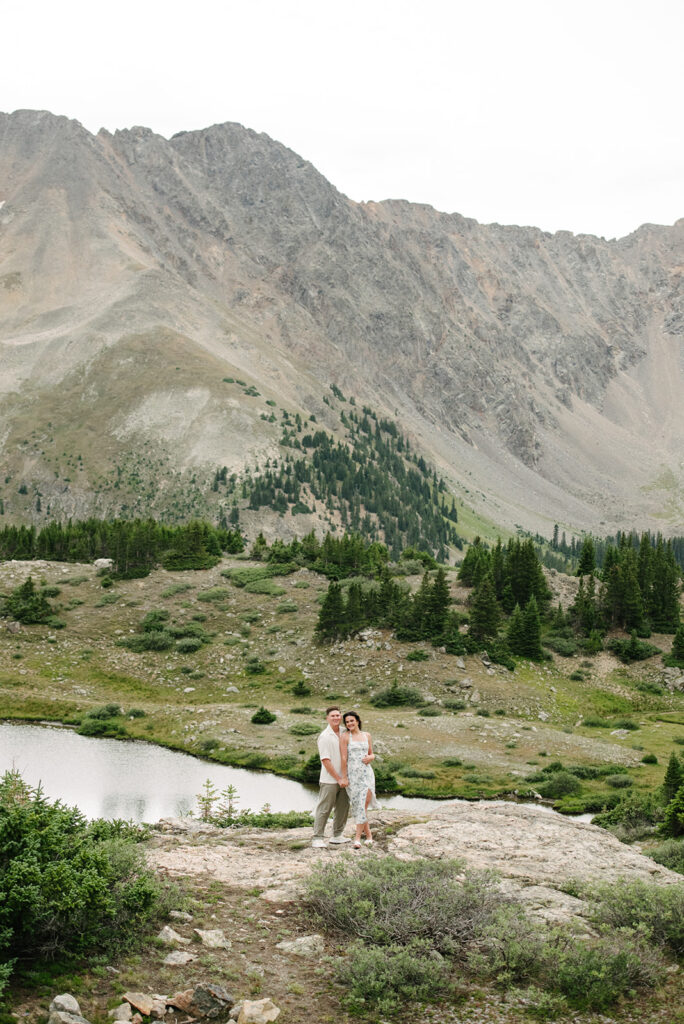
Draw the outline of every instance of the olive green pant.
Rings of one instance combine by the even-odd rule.
[[[320,784],[319,799],[315,811],[313,839],[323,839],[326,825],[331,813],[334,809],[333,824],[333,836],[337,837],[341,835],[344,829],[349,812],[349,800],[346,788],[335,784]]]

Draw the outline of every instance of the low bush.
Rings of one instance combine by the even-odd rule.
[[[539,786],[539,791],[542,796],[553,799],[557,799],[565,796],[578,794],[582,788],[579,779],[568,771],[563,770],[549,774],[546,781]]]
[[[639,725],[630,719],[618,719],[612,723],[612,729],[620,729],[630,731],[636,731],[639,729]]]
[[[286,592],[285,588],[275,583],[270,579],[260,579],[247,584],[244,589],[247,593],[277,597],[283,596]]]
[[[675,956],[682,956],[684,952],[684,885],[659,885],[639,880],[622,880],[589,887],[587,893],[591,901],[591,919],[594,924],[615,929],[644,929],[649,941],[668,948]]]
[[[434,772],[427,770],[422,770],[410,767],[399,769],[397,769],[400,775],[407,778],[432,779],[436,777]]]
[[[125,647],[135,653],[141,653],[151,651],[161,652],[171,649],[174,645],[175,641],[171,633],[165,630],[160,630],[152,632],[132,634],[117,641],[117,645]]]
[[[315,723],[303,722],[293,724],[288,730],[290,734],[297,736],[308,736],[317,734],[321,732],[321,726]]]
[[[645,660],[654,656],[662,653],[660,649],[654,645],[646,643],[637,639],[636,633],[633,632],[630,640],[624,640],[617,638],[611,638],[605,641],[605,647],[616,655],[622,662],[626,664],[637,661]]]
[[[649,856],[655,861],[672,870],[684,875],[684,841],[675,839],[669,839],[648,851]]]
[[[271,724],[276,721],[277,716],[268,710],[263,705],[251,716],[251,722],[254,724]]]
[[[602,717],[594,716],[588,716],[583,719],[581,724],[586,727],[593,728],[610,728],[610,722]]]
[[[227,600],[231,594],[228,588],[218,586],[216,587],[210,588],[197,594],[197,600],[206,603],[219,603]]]
[[[194,653],[201,649],[203,642],[200,638],[185,637],[178,640],[176,644],[176,650],[180,653],[185,654]]]
[[[628,774],[620,773],[622,774],[609,775],[604,778],[604,783],[614,789],[625,789],[633,786],[634,781]]]
[[[413,649],[406,657],[406,661],[417,662],[424,662],[429,660],[430,656],[428,652],[423,649]]]
[[[408,945],[417,940],[429,943],[443,954],[463,952],[467,943],[492,920],[496,912],[506,901],[492,873],[467,871],[463,882],[455,879],[462,866],[458,861],[402,861],[390,856],[380,859],[354,859],[345,857],[314,869],[306,884],[304,900],[311,913],[321,925],[346,937],[385,947],[397,944]]]
[[[459,767],[463,765],[463,761],[457,757],[449,757],[444,759],[442,763],[447,767]]]
[[[404,1008],[407,1001],[421,1002],[438,1000],[449,989],[449,965],[441,958],[435,957],[429,943],[415,941],[408,945],[394,944],[383,947],[369,947],[360,942],[352,943],[345,957],[337,968],[338,979],[345,988],[350,1010],[357,1013],[373,1008],[383,1015],[391,1015]]]
[[[456,699],[449,698],[443,701],[443,706],[447,709],[453,711],[459,711],[465,709],[467,705],[465,701]]]
[[[420,692],[413,688],[405,686],[399,686],[398,681],[395,679],[389,688],[383,690],[372,696],[371,700],[371,704],[377,708],[403,706],[422,707],[427,703]]]
[[[304,715],[312,715],[316,713],[314,709],[307,706],[300,706],[289,709],[291,714]]]
[[[439,708],[432,706],[428,707],[422,708],[418,711],[418,715],[424,717],[437,717],[441,716],[442,712]]]
[[[265,674],[268,670],[267,664],[256,656],[252,655],[247,660],[245,666],[245,673],[249,675],[260,675]]]
[[[11,963],[16,957],[29,961],[49,957],[119,952],[139,941],[145,931],[166,911],[167,903],[161,883],[145,865],[142,852],[137,848],[130,825],[117,830],[116,823],[88,823],[79,810],[59,803],[49,803],[40,790],[26,785],[17,772],[7,772],[0,780],[0,848],[3,854],[0,875],[0,956]],[[4,970],[5,981],[10,970]]]
[[[571,657],[578,651],[577,643],[572,639],[553,635],[549,635],[543,641],[543,645],[563,657]]]
[[[641,762],[644,764],[658,764],[658,759],[656,755],[651,753],[647,753],[642,757]]]
[[[609,830],[623,837],[638,838],[653,832],[657,824],[663,820],[664,809],[658,798],[652,793],[631,792],[620,798],[619,802],[610,810],[599,814],[593,819],[593,823]]]
[[[158,631],[164,628],[170,617],[169,611],[165,609],[159,610],[152,610],[145,615],[139,627],[144,633]]]
[[[283,602],[276,607],[276,614],[287,614],[296,613],[298,610],[298,605],[293,602]]]

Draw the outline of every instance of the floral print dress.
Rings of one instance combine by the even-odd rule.
[[[347,756],[347,769],[349,782],[348,793],[354,819],[357,825],[367,821],[365,804],[368,791],[370,788],[372,795],[369,807],[378,807],[375,795],[375,778],[373,770],[370,764],[363,764],[363,758],[369,754],[368,739],[366,733],[361,733],[362,739],[356,742],[350,737]]]

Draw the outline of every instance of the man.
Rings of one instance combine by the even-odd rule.
[[[326,708],[327,728],[318,736],[318,747],[321,763],[319,798],[315,813],[312,847],[323,848],[327,845],[324,836],[326,824],[333,809],[333,834],[330,840],[330,844],[343,844],[351,841],[342,834],[346,823],[349,811],[349,802],[347,793],[348,779],[343,774],[339,738],[341,719],[341,710],[336,706]]]

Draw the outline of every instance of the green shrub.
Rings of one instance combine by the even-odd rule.
[[[159,652],[171,649],[174,645],[174,637],[166,629],[153,632],[134,634],[123,638],[117,641],[117,645],[125,647],[133,652],[138,653],[153,651]]]
[[[543,641],[543,646],[547,647],[563,657],[569,657],[574,655],[578,651],[577,643],[572,639],[554,635],[549,635]]]
[[[133,708],[127,712],[127,717],[135,719],[146,717],[146,713],[143,709]]]
[[[17,772],[7,772],[0,780],[0,848],[3,854],[0,875],[0,956],[9,961],[16,957],[29,960],[74,954],[87,956],[121,950],[134,944],[165,909],[162,885],[145,865],[143,856],[131,839],[130,828],[115,829],[115,823],[104,823],[107,827],[99,830],[97,821],[89,824],[79,810],[58,803],[50,804],[40,791],[25,784]]]
[[[244,613],[240,616],[241,620],[249,624],[253,624],[261,620],[262,616],[261,612],[255,610],[253,611],[248,611]]]
[[[294,684],[292,690],[292,694],[297,697],[303,697],[310,696],[312,692],[311,688],[301,680]]]
[[[144,632],[150,632],[157,631],[164,628],[170,617],[169,610],[153,610],[147,613],[140,624],[140,629]]]
[[[201,643],[210,643],[210,637],[199,622],[193,621],[182,623],[174,624],[167,627],[169,633],[176,639],[191,638],[200,640]]]
[[[605,647],[616,655],[623,663],[627,664],[636,661],[641,661],[662,653],[659,648],[651,644],[646,643],[637,639],[635,631],[629,640],[624,640],[617,638],[611,638],[605,641]]]
[[[583,726],[591,728],[610,728],[610,722],[603,718],[596,716],[587,716],[581,721]]]
[[[442,763],[448,767],[457,767],[462,766],[463,763],[461,759],[457,757],[450,757],[444,759]]]
[[[397,769],[402,777],[409,778],[432,779],[436,777],[434,771],[416,769],[418,768],[407,767],[402,769]]]
[[[576,1009],[601,1011],[612,1005],[622,996],[642,987],[653,988],[663,977],[663,963],[659,956],[646,942],[643,935],[626,930],[613,932],[595,939],[584,941],[561,929],[555,929],[547,945],[542,970],[546,984],[560,991]]]
[[[418,712],[418,715],[425,717],[439,717],[442,713],[440,709],[431,705],[430,707],[421,708]]]
[[[298,736],[308,736],[317,734],[321,732],[321,727],[315,723],[303,722],[301,723],[296,723],[291,726],[288,731],[293,735]]]
[[[630,731],[637,731],[640,726],[630,719],[618,719],[612,723],[612,729],[620,729]]]
[[[296,603],[289,601],[291,602],[283,602],[277,606],[276,610],[276,614],[287,614],[294,613],[298,611],[298,607]]]
[[[208,603],[217,603],[222,602],[228,599],[230,595],[229,588],[217,586],[201,592],[197,596],[197,600]]]
[[[251,722],[254,724],[271,724],[276,721],[277,716],[268,710],[262,705],[254,714],[251,718]]]
[[[82,736],[91,737],[127,738],[128,734],[123,723],[116,721],[99,719],[86,717],[77,728],[77,733]]]
[[[593,923],[613,929],[643,929],[651,942],[667,948],[678,957],[684,954],[684,885],[659,885],[639,880],[622,880],[589,887],[587,894],[591,901],[591,919]]]
[[[664,691],[663,687],[656,683],[651,681],[644,680],[642,681],[637,681],[635,684],[636,689],[643,693],[658,696],[663,695]]]
[[[604,779],[605,784],[614,789],[622,789],[632,787],[635,781],[627,774],[622,773],[620,774],[606,776]]]
[[[162,591],[160,596],[163,598],[169,598],[181,593],[194,589],[192,585],[188,583],[176,583],[166,588]]]
[[[371,704],[377,708],[387,707],[402,706],[423,707],[426,703],[420,692],[411,687],[399,686],[398,681],[395,679],[389,688],[379,692],[371,698]]]
[[[669,839],[648,851],[650,857],[655,861],[672,870],[684,875],[684,841],[675,839]]]
[[[429,660],[430,656],[428,652],[423,649],[413,649],[406,657],[406,661],[417,662],[423,662]]]
[[[283,596],[286,592],[285,588],[275,583],[270,579],[264,579],[255,581],[246,585],[244,589],[249,593],[277,597]]]
[[[684,835],[684,784],[678,790],[665,809],[662,830],[663,834],[671,837],[675,837]]]
[[[33,582],[33,578],[29,576],[26,581],[14,589],[4,600],[0,606],[0,615],[6,616],[25,624],[47,624],[54,611],[48,600],[44,590],[38,590]]]
[[[443,704],[446,709],[453,711],[458,711],[463,710],[467,706],[466,702],[462,700],[448,698],[450,699],[444,699]]]
[[[664,809],[657,797],[652,793],[631,792],[620,798],[619,802],[611,809],[598,815],[593,819],[593,823],[616,833],[634,838],[651,833],[663,817]]]
[[[176,650],[180,653],[185,654],[194,653],[201,649],[203,643],[200,638],[190,637],[183,637],[176,642]]]
[[[249,675],[258,675],[265,674],[268,668],[266,663],[253,654],[247,660],[245,666],[245,673]]]
[[[314,709],[307,706],[301,706],[289,709],[291,714],[304,715],[312,715],[316,713]]]
[[[576,776],[567,771],[563,770],[552,773],[549,775],[546,782],[539,786],[539,791],[542,796],[553,799],[557,799],[565,796],[578,794],[581,790],[581,784]]]
[[[445,961],[434,956],[429,943],[415,941],[407,946],[394,944],[380,948],[366,946],[359,942],[352,943],[345,957],[337,968],[337,979],[344,986],[351,1012],[357,1012],[373,1010],[383,1015],[390,1015],[404,1008],[407,1001],[433,1001],[440,998],[448,989],[448,967]]]
[[[349,938],[362,940],[376,946],[408,945],[416,941],[427,942],[442,953],[455,953],[462,950],[480,932],[506,901],[492,873],[467,871],[462,882],[455,879],[462,866],[458,861],[401,861],[393,857],[356,859],[346,855],[332,863],[315,867],[306,884],[304,900],[315,919],[327,929]]]
[[[658,764],[658,759],[656,755],[651,753],[647,753],[642,757],[641,762],[645,764]]]

